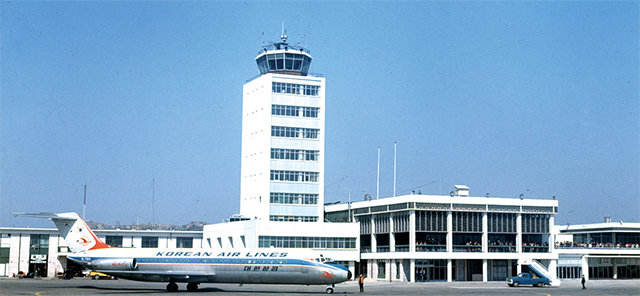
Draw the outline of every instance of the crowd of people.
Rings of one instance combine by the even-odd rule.
[[[416,244],[416,251],[421,252],[446,251],[446,242],[440,239],[431,237],[428,237],[424,239],[426,240],[418,241]]]
[[[536,242],[530,242],[532,241],[525,243],[521,244],[523,245],[523,251],[526,252],[547,252],[548,250],[548,246],[549,246],[547,242],[542,243]]]
[[[497,241],[493,241],[489,242],[489,249],[488,247],[489,252],[514,252],[516,251],[515,247],[515,243],[511,241],[506,242],[499,240],[495,240]]]
[[[599,242],[593,243],[579,243],[568,241],[561,242],[557,242],[556,245],[557,248],[640,248],[640,243],[610,243],[611,242],[603,243]]]

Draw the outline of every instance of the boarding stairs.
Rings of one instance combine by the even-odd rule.
[[[518,262],[519,265],[525,265],[529,266],[529,268],[540,276],[546,278],[550,280],[550,285],[555,287],[560,286],[561,281],[556,277],[552,275],[546,267],[536,260],[534,259],[519,259]]]

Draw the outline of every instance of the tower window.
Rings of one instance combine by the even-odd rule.
[[[290,94],[310,96],[318,96],[320,86],[314,85],[308,85],[288,83],[276,82],[272,82],[272,92],[279,94]],[[282,69],[280,65],[278,65],[278,69]]]

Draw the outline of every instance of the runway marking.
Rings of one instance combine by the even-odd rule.
[[[42,296],[40,293],[46,292],[44,291],[38,291],[40,292],[36,292],[35,295],[38,296]]]

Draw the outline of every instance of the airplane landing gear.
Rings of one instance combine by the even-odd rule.
[[[169,292],[174,292],[178,291],[178,286],[175,282],[171,282],[166,286],[166,290]]]
[[[187,291],[192,292],[196,292],[198,289],[198,283],[195,283],[191,282],[187,284]]]
[[[334,290],[335,285],[333,284],[329,284],[331,285],[327,285],[326,292],[327,294],[331,294],[335,291]]]

